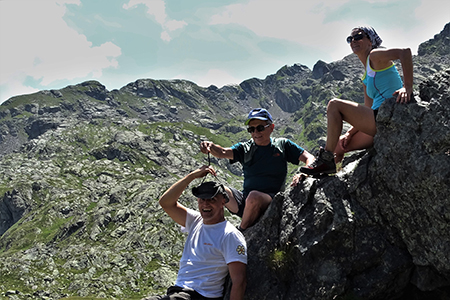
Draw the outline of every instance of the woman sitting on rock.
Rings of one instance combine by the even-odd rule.
[[[347,100],[335,99],[330,100],[327,107],[327,139],[325,149],[321,148],[314,162],[307,166],[300,169],[301,172],[309,175],[330,174],[336,172],[336,163],[342,160],[345,153],[350,151],[369,148],[373,145],[373,138],[376,133],[376,115],[381,104],[387,99],[397,95],[397,103],[408,103],[412,94],[413,76],[412,54],[410,48],[402,49],[397,48],[389,49],[380,49],[381,39],[372,27],[358,27],[353,29],[347,40],[352,50],[364,65],[366,70],[362,79],[364,87],[364,105]],[[402,66],[404,79],[403,83],[393,62],[396,58],[400,60]],[[340,136],[344,121],[349,122],[352,127],[345,134]]]

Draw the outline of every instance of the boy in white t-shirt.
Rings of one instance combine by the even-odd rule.
[[[212,167],[203,166],[187,175],[169,188],[161,197],[159,201],[160,205],[173,220],[185,228],[189,232],[180,262],[180,267],[175,285],[167,289],[167,295],[146,297],[145,300],[174,300],[178,299],[187,300],[223,299],[224,286],[225,278],[229,272],[232,283],[230,294],[230,300],[243,300],[246,284],[246,266],[247,262],[246,243],[243,235],[230,223],[224,219],[224,206],[229,199],[223,185],[213,182],[206,182],[192,189],[192,193],[198,198],[198,211],[187,208],[177,201],[183,192],[194,179],[204,177],[209,173],[216,175]]]

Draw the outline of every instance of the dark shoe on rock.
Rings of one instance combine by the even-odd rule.
[[[309,175],[315,176],[315,175],[336,173],[336,165],[334,159],[334,153],[327,151],[322,148],[321,147],[318,153],[314,162],[309,165],[300,168],[300,172]]]

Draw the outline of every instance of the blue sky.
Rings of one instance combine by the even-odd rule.
[[[98,80],[109,90],[118,89],[140,78],[165,79],[187,79],[201,86],[236,84],[253,77],[262,78],[274,73],[284,65],[303,64],[311,69],[318,60],[329,62],[338,60],[351,53],[350,49],[345,40],[353,27],[364,24],[373,26],[381,37],[385,47],[410,47],[415,55],[418,45],[439,33],[450,20],[450,1],[444,0],[205,0],[0,0],[0,103],[15,95],[32,93],[40,90],[57,89],[88,80]]]

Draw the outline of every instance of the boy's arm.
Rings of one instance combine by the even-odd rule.
[[[222,158],[231,159],[231,161],[234,157],[232,148],[225,148],[219,145],[214,144],[213,142],[207,141],[202,141],[200,144],[200,148],[201,152],[206,154],[209,153],[218,158]]]
[[[232,285],[230,293],[230,300],[240,300],[244,299],[244,295],[246,287],[247,282],[246,275],[246,264],[245,264],[241,262],[232,262],[228,264],[228,266],[229,272],[232,283]]]

